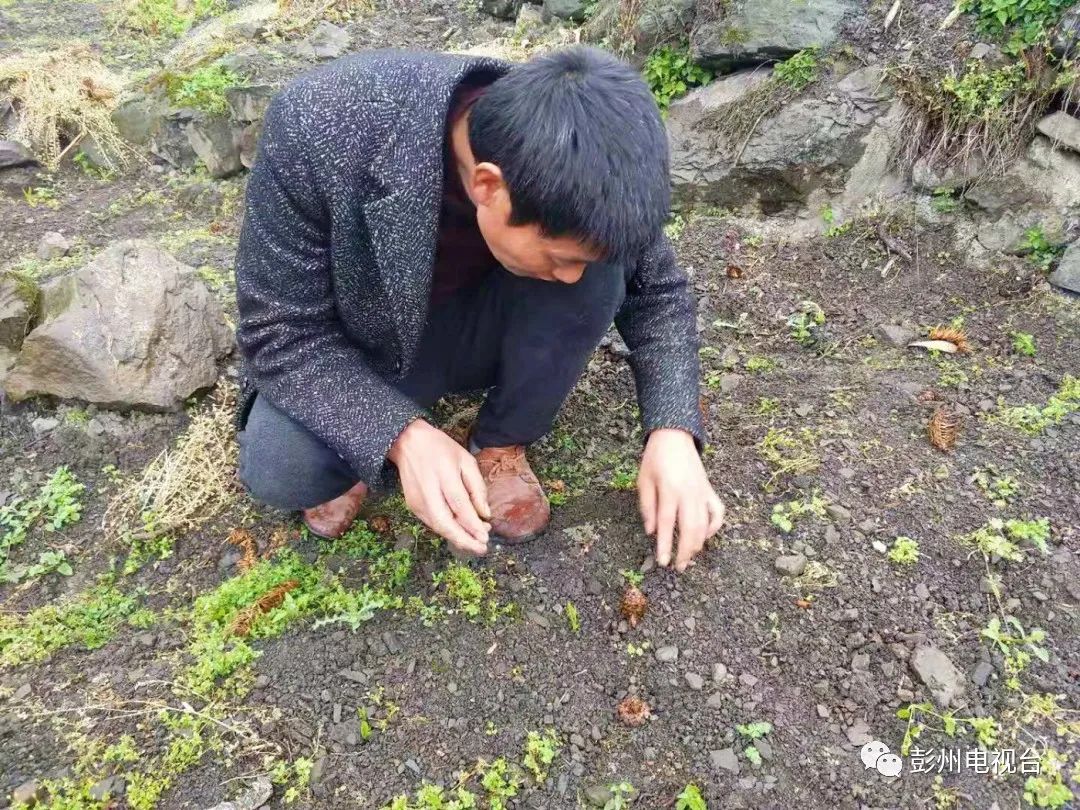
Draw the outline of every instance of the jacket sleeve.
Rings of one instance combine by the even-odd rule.
[[[380,377],[360,347],[348,338],[337,315],[331,272],[329,206],[311,167],[311,143],[303,143],[302,125],[280,99],[269,109],[259,151],[247,188],[245,213],[236,260],[238,322],[237,339],[256,390],[318,437],[350,465],[360,480],[377,489],[391,485],[394,471],[385,458],[391,444],[409,423],[425,412]]]
[[[645,436],[657,428],[680,428],[692,434],[699,452],[704,448],[705,434],[699,402],[700,359],[694,302],[685,272],[678,266],[670,241],[662,234],[643,253],[628,283],[627,295],[615,318],[616,327],[631,351],[629,360],[634,374],[643,428]]]

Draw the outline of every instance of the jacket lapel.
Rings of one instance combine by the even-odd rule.
[[[400,353],[399,373],[404,374],[412,363],[427,317],[443,180],[443,154],[446,117],[451,96],[461,80],[475,68],[503,74],[510,65],[486,58],[464,58],[424,55],[439,67],[424,73],[429,82],[388,89],[387,96],[407,99],[398,104],[395,125],[371,162],[371,174],[377,191],[363,205],[366,226],[377,265],[377,275],[387,302],[389,316],[397,334]]]

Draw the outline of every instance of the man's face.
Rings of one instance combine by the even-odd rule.
[[[581,278],[588,263],[600,260],[599,252],[572,237],[551,237],[541,234],[539,225],[509,225],[511,207],[508,192],[499,175],[485,169],[492,164],[479,164],[469,193],[477,207],[478,227],[494,257],[513,275],[572,284]]]

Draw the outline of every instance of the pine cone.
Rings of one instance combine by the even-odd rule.
[[[641,699],[635,696],[628,696],[621,701],[617,708],[617,716],[620,721],[626,725],[632,727],[636,727],[642,725],[649,717],[651,713],[650,709],[647,703]]]
[[[634,585],[628,585],[622,597],[620,605],[620,611],[622,615],[628,622],[631,628],[635,628],[643,617],[648,605],[648,600],[644,593]]]

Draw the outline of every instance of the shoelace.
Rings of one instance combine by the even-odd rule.
[[[483,451],[486,457],[478,459],[479,465],[483,474],[487,477],[492,477],[504,474],[511,475],[516,474],[520,475],[528,473],[528,470],[524,446],[512,446],[507,448],[487,449]]]

